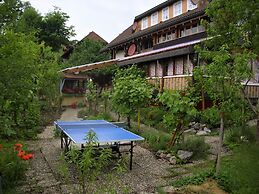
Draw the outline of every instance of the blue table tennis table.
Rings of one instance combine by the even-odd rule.
[[[69,150],[72,142],[76,144],[80,144],[82,149],[87,142],[85,138],[89,131],[93,131],[96,135],[98,144],[106,145],[115,145],[119,147],[124,145],[130,146],[130,170],[132,169],[133,149],[134,145],[133,142],[140,141],[144,140],[144,138],[133,133],[125,129],[107,121],[103,120],[84,120],[80,121],[58,121],[54,122],[55,126],[60,131],[61,145],[61,149],[65,148],[65,152]]]

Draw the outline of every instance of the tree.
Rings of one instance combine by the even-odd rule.
[[[126,69],[120,69],[116,72],[115,77],[113,81],[113,87],[114,87],[112,95],[112,103],[114,107],[119,113],[124,115],[127,116],[128,124],[129,128],[130,126],[130,117],[140,109],[138,108],[145,106],[148,102],[148,101],[152,96],[152,88],[147,82],[145,78],[143,77],[144,73],[139,69],[135,66],[132,66]]]
[[[101,53],[100,50],[106,45],[102,42],[89,39],[85,39],[81,42],[80,42],[76,45],[74,50],[69,59],[66,63],[65,65],[68,66],[76,66],[85,64],[98,62],[100,61],[104,61],[109,59],[109,54],[107,53]]]
[[[39,72],[38,58],[40,50],[37,44],[31,41],[30,37],[22,34],[18,34],[7,31],[4,35],[0,35],[0,42],[2,43],[0,46],[0,62],[1,66],[0,79],[0,88],[1,92],[0,103],[0,121],[1,135],[6,137],[13,135],[19,131],[20,136],[25,128],[31,129],[35,128],[39,122],[39,110],[37,92],[37,79]]]
[[[45,42],[46,45],[52,47],[53,51],[59,51],[62,47],[62,45],[68,45],[69,43],[69,39],[70,37],[75,35],[74,33],[73,26],[66,26],[66,22],[68,21],[69,17],[66,13],[62,12],[59,8],[54,8],[56,9],[52,12],[47,13],[47,14],[43,19],[41,25],[41,29],[39,35],[39,40]]]
[[[20,18],[16,23],[15,26],[15,30],[16,32],[20,32],[26,34],[33,34],[38,38],[41,31],[41,27],[43,18],[33,7],[30,6],[25,8]]]
[[[160,94],[159,95],[159,101],[163,103],[162,104],[166,106],[168,110],[164,116],[164,121],[168,128],[172,128],[175,127],[175,130],[172,131],[172,136],[169,142],[168,143],[169,147],[173,147],[175,143],[177,138],[178,138],[182,135],[185,125],[186,127],[189,123],[197,113],[197,111],[195,107],[196,103],[194,99],[188,94],[184,92],[180,93],[176,91],[165,91],[164,93]]]
[[[25,3],[19,0],[0,0],[0,32],[2,32],[3,28],[12,28],[19,19],[23,13],[24,8],[30,5],[28,4],[30,3]]]
[[[253,44],[258,42],[258,37],[255,32],[258,28],[256,17],[258,18],[258,1],[252,1],[238,0],[229,1],[219,0],[211,1],[211,2],[206,10],[211,22],[203,21],[208,33],[210,39],[206,41],[204,45],[197,49],[199,53],[200,59],[207,65],[201,65],[194,71],[196,83],[200,83],[209,96],[215,103],[219,107],[221,120],[220,135],[220,140],[218,150],[217,164],[216,172],[219,173],[220,165],[220,155],[224,132],[224,123],[225,113],[229,112],[229,107],[239,99],[242,98],[240,94],[243,86],[241,85],[241,81],[248,80],[253,76],[249,65],[256,55],[258,56],[258,44]]]

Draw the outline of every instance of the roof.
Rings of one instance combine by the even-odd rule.
[[[68,68],[61,70],[61,72],[66,73],[75,73],[88,71],[100,68],[109,66],[117,62],[119,60],[117,59],[113,59],[111,60],[103,61],[94,63],[86,64],[78,66]]]
[[[201,39],[188,42],[175,45],[147,52],[138,54],[120,59],[118,62],[119,65],[134,64],[132,63],[144,62],[152,60],[160,59],[161,58],[177,56],[192,52],[193,52],[193,47],[190,47],[203,41],[207,39],[205,38]]]
[[[143,19],[142,18],[152,14],[153,13],[164,8],[165,7],[170,5],[179,0],[169,0],[167,1],[166,1],[156,6],[141,14],[135,17],[135,20]]]
[[[136,63],[143,62],[169,57],[177,56],[193,52],[193,45],[197,44],[207,39],[208,38],[204,38],[192,41],[171,46],[143,53],[138,54],[120,59],[114,59],[106,61],[103,61],[95,63],[87,64],[79,66],[72,67],[61,70],[61,72],[66,73],[76,73],[88,71],[95,69],[102,68],[109,66],[113,64],[124,65]]]
[[[162,22],[158,24],[143,30],[133,33],[131,29],[132,29],[132,25],[129,27],[117,37],[108,44],[102,51],[104,51],[108,50],[108,49],[127,42],[131,41],[135,39],[158,31],[163,29],[180,23],[193,18],[201,16],[205,14],[205,8],[196,8],[196,9],[189,11],[183,14],[176,17],[170,19],[164,22]]]
[[[83,38],[80,42],[86,39],[91,39],[92,40],[104,42],[106,45],[107,43],[107,41],[103,39],[103,38],[93,31],[91,32],[89,32],[89,34]]]
[[[64,73],[62,76],[63,78],[70,79],[84,80],[88,78],[88,76],[86,75],[70,74],[68,74]]]

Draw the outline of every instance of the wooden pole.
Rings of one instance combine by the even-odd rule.
[[[219,139],[217,152],[216,165],[216,175],[218,175],[220,171],[221,163],[221,153],[223,141],[224,133],[224,112],[221,112],[220,115],[221,122],[220,123],[220,128]]]
[[[140,108],[138,108],[138,130],[140,130],[140,115],[141,117],[140,112]]]

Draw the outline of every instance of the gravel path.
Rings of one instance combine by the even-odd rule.
[[[62,152],[60,148],[60,140],[54,136],[54,126],[48,126],[42,133],[38,135],[38,140],[27,142],[29,150],[33,152],[35,156],[26,174],[25,179],[21,182],[21,186],[18,187],[17,192],[22,194],[24,193],[39,194],[37,193],[50,194],[79,193],[77,189],[79,186],[71,181],[71,180],[67,182],[60,178],[59,174],[60,164],[60,156]],[[166,162],[161,160],[157,160],[152,152],[137,145],[134,148],[133,167],[133,171],[128,171],[122,174],[116,175],[116,179],[115,188],[119,193],[123,193],[120,188],[127,188],[127,192],[134,193],[154,193],[157,186],[165,185],[167,181],[165,177],[169,176],[169,171],[170,165]],[[78,109],[66,109],[63,113],[60,119],[66,121],[80,120],[77,116]],[[102,177],[96,181],[96,185],[102,184]],[[126,158],[129,158],[128,154]]]

